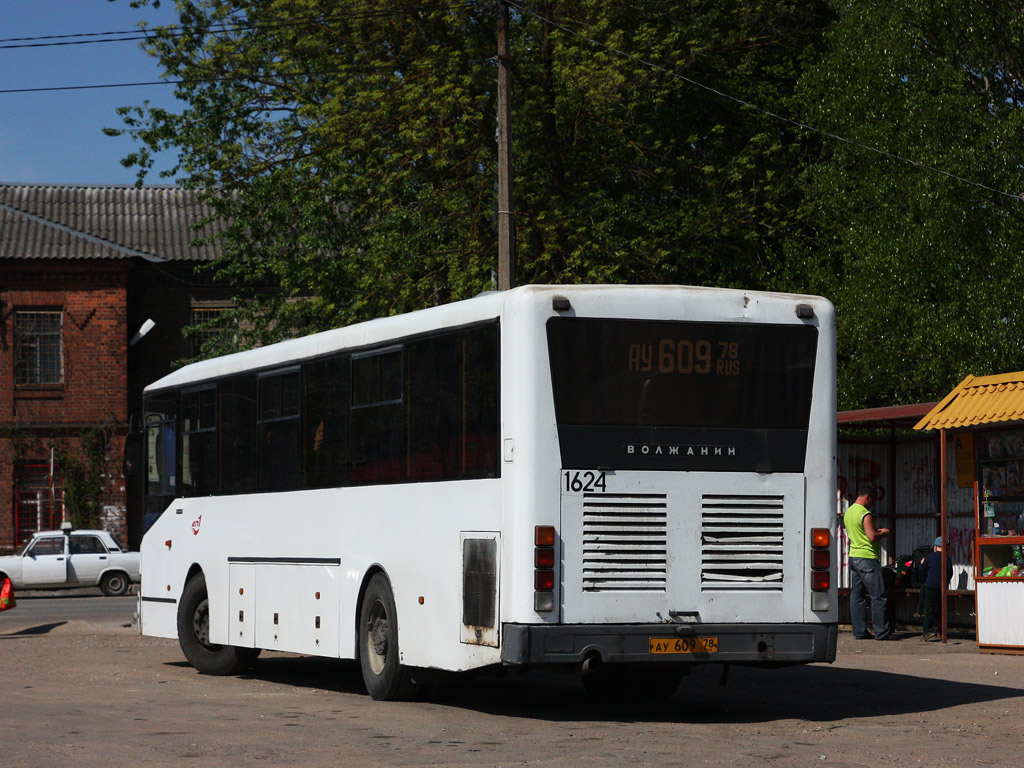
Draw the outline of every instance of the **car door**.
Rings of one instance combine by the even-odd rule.
[[[66,545],[67,536],[61,535],[41,536],[34,541],[23,557],[22,577],[26,588],[60,586],[67,582],[68,575]]]
[[[106,567],[109,561],[107,550],[100,538],[93,534],[72,534],[70,538],[70,550],[68,560],[68,577],[69,583],[84,585],[94,585],[98,583],[101,574]]]

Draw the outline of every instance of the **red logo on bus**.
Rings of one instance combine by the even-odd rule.
[[[198,535],[201,523],[202,516],[200,515],[192,524],[192,529],[193,535]]]

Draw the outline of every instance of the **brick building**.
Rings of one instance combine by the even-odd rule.
[[[124,437],[141,412],[141,388],[195,353],[194,342],[182,336],[181,329],[230,305],[228,289],[211,284],[195,267],[216,257],[216,247],[191,245],[200,234],[193,227],[211,213],[192,191],[171,188],[83,187],[0,184],[0,551],[17,546],[34,531],[59,526],[64,519],[101,526],[113,531],[134,548],[141,538],[141,477],[127,483],[120,470]]]

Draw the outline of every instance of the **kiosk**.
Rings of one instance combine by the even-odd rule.
[[[976,526],[974,567],[976,610],[976,633],[979,650],[986,652],[1024,653],[1024,376],[1023,372],[981,377],[969,376],[916,425],[915,429],[957,430],[957,473],[961,483],[972,482],[974,489]]]

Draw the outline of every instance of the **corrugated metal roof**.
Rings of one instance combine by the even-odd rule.
[[[1024,371],[980,377],[968,376],[915,425],[914,429],[954,429],[999,422],[1024,420]]]
[[[192,226],[214,212],[209,205],[200,201],[198,191],[163,187],[111,187],[0,184],[0,259],[118,259],[138,257],[156,261],[210,261],[219,254],[216,245],[192,246],[191,241],[198,237],[213,234],[223,229],[223,224],[211,224],[196,232]]]

